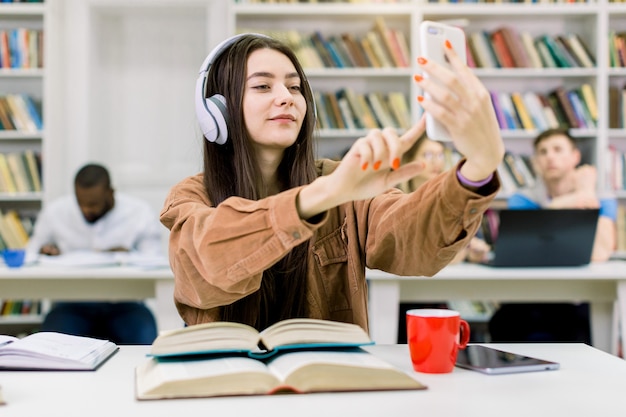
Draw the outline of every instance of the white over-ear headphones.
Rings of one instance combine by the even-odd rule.
[[[215,94],[205,99],[206,89],[206,83],[210,67],[217,57],[226,49],[242,37],[248,35],[252,35],[260,37],[269,38],[269,36],[258,33],[245,33],[230,37],[223,41],[214,48],[205,59],[200,68],[199,75],[196,83],[195,98],[195,105],[197,118],[204,136],[209,142],[214,142],[220,145],[226,143],[228,136],[227,124],[228,116],[226,105],[226,98],[220,94]],[[313,101],[314,118],[317,118],[316,106]]]
[[[217,94],[205,98],[207,76],[210,68],[213,62],[222,52],[239,39],[246,34],[239,34],[226,39],[216,46],[205,59],[200,69],[198,78],[196,83],[195,100],[195,105],[197,118],[204,136],[210,142],[215,142],[218,144],[222,144],[226,143],[228,136],[226,121],[228,120],[228,116],[226,106],[226,99],[223,95]],[[260,34],[253,34],[262,37],[267,37],[266,35]]]

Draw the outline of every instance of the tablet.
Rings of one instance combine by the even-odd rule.
[[[487,374],[504,374],[526,372],[556,370],[560,367],[559,363],[504,351],[481,345],[469,345],[464,349],[458,351],[456,366],[462,368],[473,370]]]

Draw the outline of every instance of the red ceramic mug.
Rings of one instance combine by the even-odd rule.
[[[469,323],[460,318],[460,313],[454,310],[442,309],[413,309],[406,312],[407,333],[408,343],[413,367],[417,372],[432,373],[447,373],[452,372],[457,358],[458,349],[464,349],[469,341],[470,333]]]

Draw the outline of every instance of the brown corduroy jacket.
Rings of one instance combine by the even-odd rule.
[[[477,194],[459,184],[455,168],[447,171],[409,195],[393,189],[372,199],[347,203],[330,210],[315,224],[300,219],[296,209],[296,196],[301,188],[296,188],[256,201],[233,197],[214,207],[205,193],[201,174],[186,178],[171,189],[160,215],[161,222],[170,230],[169,245],[169,259],[175,278],[175,304],[187,325],[220,320],[220,308],[259,290],[263,271],[287,254],[291,249],[311,238],[307,277],[307,300],[310,317],[354,323],[368,330],[366,268],[383,270],[397,275],[432,276],[447,264],[459,250],[466,246],[479,227],[482,215],[493,199],[500,185],[497,176]],[[321,159],[317,164],[319,175],[327,175],[338,163]]]

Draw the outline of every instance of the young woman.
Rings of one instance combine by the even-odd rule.
[[[229,39],[213,50],[204,62],[196,90],[200,124],[205,135],[203,172],[183,180],[171,189],[161,213],[161,222],[170,229],[169,254],[176,281],[174,298],[180,315],[189,324],[220,320],[244,322],[260,330],[277,321],[294,317],[310,317],[355,323],[368,330],[365,267],[376,268],[400,275],[434,275],[466,246],[480,224],[481,217],[500,187],[495,171],[505,152],[488,92],[448,45],[446,54],[456,71],[450,71],[420,57],[420,67],[433,78],[415,77],[419,85],[432,94],[434,101],[419,97],[423,108],[448,126],[458,150],[467,157],[452,170],[410,195],[394,188],[423,170],[421,163],[400,164],[402,156],[425,130],[423,119],[401,136],[393,129],[374,130],[357,140],[340,162],[314,161],[313,150],[315,115],[312,93],[296,55],[284,44],[262,35],[244,34]]]

